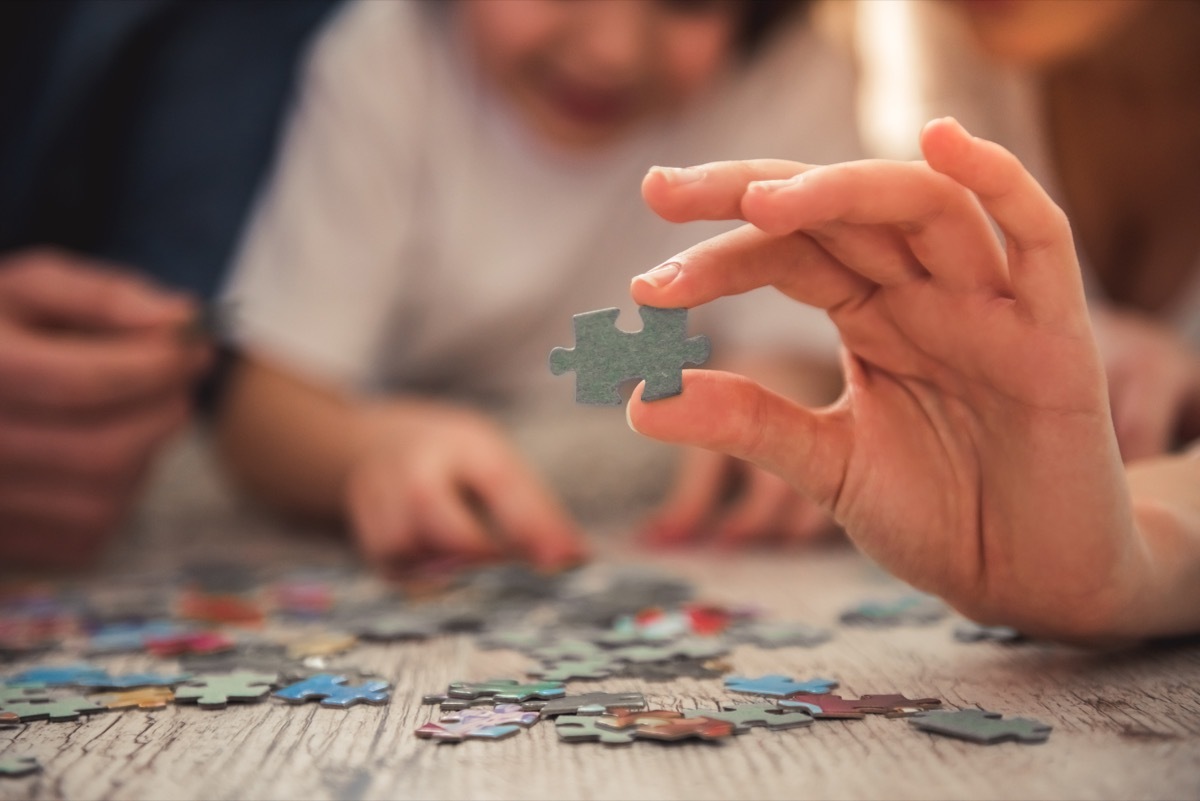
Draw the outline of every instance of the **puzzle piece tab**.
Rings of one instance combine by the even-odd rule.
[[[925,731],[988,745],[1008,741],[1034,744],[1046,742],[1052,728],[1049,724],[1026,718],[1015,718],[1003,719],[999,713],[976,709],[966,709],[955,711],[931,711],[914,715],[909,721],[911,725]]]
[[[639,378],[645,381],[642,399],[649,402],[682,393],[682,368],[686,365],[699,366],[709,359],[711,348],[708,338],[703,336],[687,337],[687,309],[665,309],[643,306],[638,309],[644,325],[641,331],[630,334],[615,327],[620,309],[610,308],[575,315],[573,319],[576,344],[574,349],[554,348],[550,355],[550,369],[556,376],[572,370],[576,373],[576,399],[578,403],[598,405],[619,405],[623,402],[618,387],[627,380]]]
[[[345,709],[357,704],[385,705],[390,699],[389,684],[382,680],[371,680],[359,685],[348,685],[346,676],[325,673],[316,675],[275,692],[272,696],[294,704],[304,703],[310,700],[319,700],[322,707]]]

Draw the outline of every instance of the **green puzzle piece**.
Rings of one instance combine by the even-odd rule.
[[[695,709],[682,711],[685,718],[701,717],[729,722],[733,725],[735,735],[744,733],[754,726],[761,726],[774,730],[786,729],[809,725],[814,722],[814,718],[806,712],[764,704],[722,704],[720,710]]]
[[[616,328],[619,309],[609,308],[575,315],[573,319],[576,344],[574,349],[554,348],[550,354],[550,369],[556,376],[572,370],[576,373],[576,401],[583,404],[600,405],[621,405],[620,385],[627,380],[639,378],[645,381],[642,400],[652,401],[680,394],[682,390],[682,368],[686,365],[698,366],[707,361],[711,353],[711,344],[706,336],[687,337],[687,309],[665,309],[643,306],[638,308],[644,328],[634,334]]]
[[[229,702],[251,703],[258,702],[264,699],[278,680],[278,674],[242,671],[224,675],[209,675],[197,677],[184,686],[177,689],[175,695],[176,703],[195,703],[205,709],[224,709]]]
[[[41,766],[38,760],[34,757],[26,756],[20,757],[0,757],[0,777],[18,777],[27,775],[41,770]]]

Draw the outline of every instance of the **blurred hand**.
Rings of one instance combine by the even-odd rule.
[[[682,464],[667,497],[642,525],[642,537],[649,545],[661,547],[709,542],[726,549],[762,545],[802,545],[835,535],[838,529],[829,515],[810,499],[798,493],[780,477],[749,462],[707,450],[690,448],[684,450]],[[748,377],[792,399],[811,406],[825,406],[834,402],[844,389],[840,369],[824,360],[797,352],[776,350],[752,353],[744,352],[728,358],[722,367]]]
[[[582,536],[560,505],[491,420],[475,412],[438,403],[397,401],[366,411],[365,437],[373,443],[349,470],[344,501],[360,547],[369,560],[386,571],[401,574],[416,574],[433,563],[469,563],[516,556],[548,571],[575,565],[587,555]]]
[[[641,535],[648,545],[663,547],[710,542],[720,547],[734,548],[758,545],[785,545],[809,543],[833,534],[837,530],[829,515],[810,499],[798,493],[782,478],[748,462],[711,451],[691,448],[685,450],[681,467],[674,484],[661,506],[643,523]]]
[[[917,588],[940,595],[973,620],[1014,626],[1033,635],[1080,639],[1137,629],[1139,591],[1152,583],[1151,566],[1133,522],[1133,510],[1111,420],[1103,368],[1091,328],[1070,229],[1065,217],[1014,157],[996,145],[970,137],[953,120],[930,123],[921,135],[926,162],[867,161],[818,167],[777,161],[715,163],[678,175],[661,169],[648,174],[642,190],[651,207],[670,221],[742,218],[751,224],[703,243],[632,281],[633,299],[640,304],[687,308],[769,284],[797,300],[826,310],[843,337],[847,391],[832,408],[811,410],[732,373],[685,370],[683,394],[648,404],[636,390],[626,410],[633,429],[664,441],[705,447],[743,458],[776,473],[830,512],[867,556]],[[1005,235],[999,242],[991,219]]]
[[[212,357],[205,346],[184,342],[179,332],[197,314],[195,305],[183,297],[157,289],[138,277],[58,250],[39,249],[16,252],[0,261],[0,564],[73,567],[88,563],[119,527],[137,498],[145,470],[157,451],[188,419],[192,387]]]
[[[1123,459],[1128,462],[1165,453],[1183,442],[1200,435],[1200,352],[1164,325],[1148,317],[1134,313],[1105,309],[1093,313],[1093,320],[1107,375],[1115,428]]]

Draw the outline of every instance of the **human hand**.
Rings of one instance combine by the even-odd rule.
[[[1034,635],[1085,638],[1138,628],[1126,618],[1146,577],[1107,399],[1104,372],[1091,329],[1067,219],[1012,155],[992,143],[972,138],[951,120],[938,120],[921,133],[926,162],[859,162],[821,167],[774,161],[715,163],[682,173],[652,170],[642,188],[648,203],[667,220],[744,219],[751,224],[696,246],[632,282],[635,302],[664,307],[690,307],[770,283],[800,302],[826,309],[842,335],[847,391],[835,406],[814,412],[734,374],[686,370],[682,395],[646,404],[636,390],[626,411],[633,429],[664,441],[701,446],[746,459],[776,473],[828,510],[866,554],[917,588],[940,595],[974,620],[1009,624]],[[1007,248],[995,237],[988,214],[1004,233]]]
[[[1162,454],[1200,434],[1200,355],[1193,346],[1163,325],[1148,317],[1130,312],[1102,308],[1093,313],[1093,320],[1107,375],[1115,428],[1122,455],[1127,462]]]
[[[445,404],[404,400],[390,402],[364,410],[363,441],[369,443],[350,470],[345,485],[345,505],[361,550],[373,564],[398,575],[419,573],[432,565],[467,564],[510,556],[526,559],[541,569],[556,570],[577,564],[587,555],[582,536],[553,496],[492,422],[475,412]]]
[[[0,551],[5,565],[73,567],[88,563],[118,528],[138,494],[147,465],[164,441],[187,421],[193,384],[211,359],[207,346],[182,341],[179,332],[197,312],[193,302],[153,287],[136,276],[57,250],[37,249],[13,253],[0,262]]]
[[[677,478],[661,505],[642,524],[641,537],[647,544],[657,547],[668,547],[710,541],[722,548],[735,548],[753,545],[809,543],[831,534],[835,529],[829,515],[810,499],[798,493],[782,478],[751,463],[709,450],[687,448]]]

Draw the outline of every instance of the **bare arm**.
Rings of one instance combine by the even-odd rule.
[[[471,560],[512,554],[551,569],[578,561],[584,554],[582,538],[568,516],[495,425],[475,411],[438,401],[415,398],[366,399],[345,394],[303,379],[253,356],[240,366],[229,387],[219,424],[219,447],[232,471],[252,492],[289,513],[347,521],[366,557],[381,565],[406,567],[428,559],[449,556]]]

